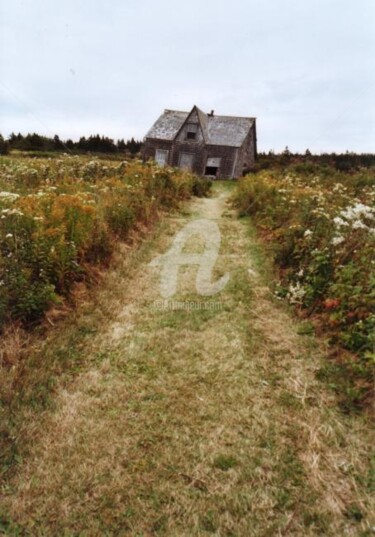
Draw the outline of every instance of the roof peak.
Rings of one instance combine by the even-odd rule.
[[[209,112],[204,112],[201,108],[196,105],[194,105],[190,111],[183,110],[165,109],[164,108],[164,112],[172,112],[190,115],[193,111],[195,109],[200,113],[208,117],[230,118],[235,119],[239,118],[244,119],[248,119],[252,120],[256,119],[256,116],[246,116],[228,115],[218,114],[214,113],[214,109]]]

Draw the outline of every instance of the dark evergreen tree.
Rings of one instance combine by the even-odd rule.
[[[54,150],[59,151],[66,149],[64,144],[60,139],[58,135],[55,135],[53,139],[53,146]]]
[[[126,145],[123,139],[117,141],[117,150],[120,152],[125,152],[126,150]]]
[[[9,150],[9,145],[8,140],[7,142],[1,134],[0,135],[0,155],[4,155],[8,154]]]

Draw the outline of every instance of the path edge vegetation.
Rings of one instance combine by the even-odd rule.
[[[375,190],[374,170],[364,169],[351,173],[299,166],[297,174],[294,168],[263,171],[248,175],[238,181],[232,197],[233,206],[239,211],[240,217],[249,216],[266,253],[275,267],[276,279],[273,290],[276,296],[289,302],[299,318],[303,319],[306,332],[312,332],[328,341],[330,345],[326,363],[319,372],[319,377],[327,383],[336,393],[340,407],[345,412],[373,412],[375,368],[375,261],[373,255],[375,247]]]

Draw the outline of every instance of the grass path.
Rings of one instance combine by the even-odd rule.
[[[50,536],[154,535],[185,536],[371,535],[369,476],[370,437],[365,417],[346,417],[339,414],[329,390],[314,377],[324,352],[312,336],[298,335],[298,325],[290,312],[273,298],[267,285],[269,275],[247,220],[239,220],[227,205],[228,189],[222,184],[216,184],[213,198],[190,201],[182,214],[166,219],[152,241],[148,239],[132,262],[124,249],[124,264],[118,264],[98,294],[98,308],[84,307],[77,325],[86,338],[78,345],[79,365],[74,374],[60,376],[52,403],[42,412],[29,408],[22,432],[23,458],[14,477],[8,482],[0,501],[9,518],[4,535],[22,534]],[[177,230],[194,218],[214,219],[219,226],[223,240],[213,276],[214,280],[229,271],[231,280],[221,292],[209,299],[220,305],[214,309],[177,310],[159,307],[159,272],[148,263],[169,248]],[[188,267],[180,271],[178,295],[173,300],[208,301],[194,292],[196,269]],[[203,245],[197,236],[186,245],[189,251],[201,251]]]

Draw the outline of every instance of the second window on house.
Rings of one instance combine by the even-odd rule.
[[[185,153],[181,152],[179,155],[179,168],[191,171],[193,168],[194,155],[190,153]]]
[[[219,171],[221,164],[221,158],[215,157],[211,157],[207,159],[205,171],[205,175],[210,176],[218,176]]]
[[[198,126],[197,124],[189,123],[188,123],[186,127],[186,134],[185,139],[188,140],[194,140],[197,138]]]
[[[156,149],[155,156],[155,160],[158,165],[162,167],[163,167],[167,164],[169,151],[167,150],[160,149]]]

